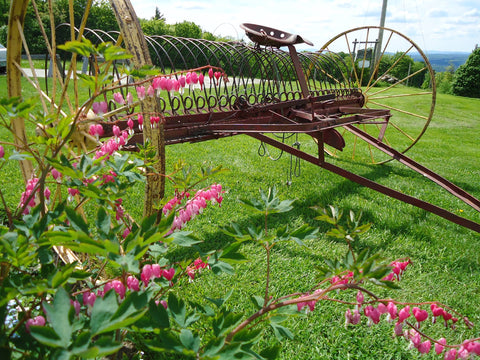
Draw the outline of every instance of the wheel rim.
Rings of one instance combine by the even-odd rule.
[[[436,94],[434,73],[426,55],[411,39],[392,29],[377,27],[360,27],[343,32],[332,39],[323,46],[320,51],[329,51],[337,54],[341,53],[350,73],[344,75],[356,86],[360,87],[365,97],[365,108],[389,109],[392,115],[382,139],[380,133],[382,126],[378,124],[365,124],[357,125],[364,131],[381,140],[398,151],[404,153],[414,146],[425,132],[433,116],[436,99]],[[347,158],[374,163],[381,163],[392,160],[387,156],[343,129],[339,129],[348,144],[342,153],[332,148],[326,150],[329,154],[342,158]],[[411,86],[429,77],[430,81],[428,88],[422,89]],[[418,59],[412,65],[411,56],[418,54]],[[379,43],[376,39],[380,37],[383,32],[383,41]],[[405,74],[404,68],[406,64],[411,65]]]

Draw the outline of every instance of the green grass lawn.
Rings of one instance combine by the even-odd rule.
[[[378,290],[378,295],[408,302],[437,300],[449,305],[470,318],[478,327],[468,331],[461,324],[455,332],[447,332],[439,326],[434,328],[434,338],[446,333],[452,343],[479,336],[480,316],[480,235],[437,216],[370,190],[306,162],[300,162],[300,174],[287,186],[291,158],[285,153],[277,162],[258,156],[259,142],[245,135],[201,143],[172,145],[166,149],[169,167],[181,158],[193,166],[222,165],[230,170],[217,176],[214,181],[221,183],[226,191],[221,208],[210,207],[187,227],[204,240],[203,249],[220,248],[230,241],[218,228],[233,222],[245,225],[261,223],[262,219],[252,215],[239,205],[238,199],[258,196],[258,189],[276,186],[282,199],[295,199],[295,208],[287,214],[272,218],[272,228],[288,223],[293,226],[306,223],[320,227],[321,231],[317,239],[308,242],[306,247],[290,244],[279,245],[273,250],[271,292],[276,297],[299,291],[307,291],[315,284],[316,266],[325,259],[343,256],[346,249],[345,243],[324,236],[327,226],[314,220],[316,214],[310,208],[317,205],[324,206],[331,204],[347,211],[363,212],[363,221],[373,223],[372,230],[360,240],[359,247],[378,251],[390,259],[410,257],[413,263],[404,276],[400,290],[388,291]],[[384,322],[373,327],[362,325],[345,329],[343,325],[346,307],[332,302],[318,303],[315,312],[287,321],[295,336],[294,340],[284,342],[280,359],[405,359],[420,358],[416,350],[407,350],[408,344],[404,339],[392,339],[393,326]],[[424,136],[408,153],[410,157],[452,181],[478,198],[480,194],[480,129],[479,100],[439,94],[434,117]],[[237,267],[235,276],[217,276],[206,271],[191,284],[177,289],[185,300],[202,302],[205,296],[213,298],[222,296],[233,288],[233,294],[228,303],[233,310],[249,314],[255,311],[249,299],[251,295],[262,295],[264,291],[265,254],[257,247],[246,245],[244,249],[250,261]],[[395,162],[374,165],[348,158],[326,158],[337,165],[385,185],[443,207],[451,211],[480,223],[480,214],[422,176]],[[18,169],[11,167],[8,177],[0,177],[0,187],[7,195],[7,203],[14,207],[23,187]],[[143,185],[133,187],[124,203],[137,219],[142,211]],[[271,345],[277,341],[270,330],[257,346]],[[313,148],[314,144],[307,136],[300,136],[301,149]],[[176,252],[169,255],[175,260],[191,254]],[[355,294],[344,292],[338,297],[354,299]],[[4,89],[4,77],[0,77],[0,88]],[[437,358],[431,354],[423,359]],[[347,138],[347,148],[352,145]],[[272,156],[279,153],[272,149]]]

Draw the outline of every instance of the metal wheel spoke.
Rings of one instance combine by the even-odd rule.
[[[375,86],[379,81],[393,69],[395,68],[395,67],[414,46],[413,44],[408,50],[403,53],[382,75],[378,76],[377,80],[369,87],[368,86],[367,91],[371,88]]]
[[[390,125],[396,129],[399,132],[413,142],[417,141],[415,139],[415,138],[407,133],[394,123],[390,123],[389,125]]]
[[[356,28],[343,32],[332,39],[325,45],[339,53],[349,54],[343,58],[348,64],[348,69],[345,73],[362,91],[365,97],[364,108],[390,110],[391,117],[388,123],[384,124],[375,121],[362,123],[362,130],[370,134],[376,134],[382,142],[402,153],[411,148],[424,133],[433,115],[436,96],[434,73],[428,60],[424,53],[412,40],[392,29],[365,26]],[[385,160],[385,155],[371,145],[364,146],[359,143],[360,139],[354,133],[343,150],[343,156],[363,158],[368,157],[375,163],[381,163],[392,159]],[[422,81],[424,74],[429,75],[432,83],[431,89],[415,91],[409,91],[407,85],[411,82],[418,85],[418,81]],[[419,65],[410,58],[414,51],[422,57],[424,64]],[[411,73],[407,74],[403,66],[410,63],[415,65]],[[373,39],[376,32],[383,35],[381,40]],[[386,78],[394,79],[393,83],[387,84]]]
[[[377,103],[379,102],[370,101],[370,103],[387,109],[400,112],[400,113],[416,117],[421,119],[428,120],[428,116],[426,116],[403,110],[399,108],[391,106],[385,104]]]
[[[369,95],[371,96],[375,96],[375,95],[389,90],[397,86],[398,85],[402,84],[407,80],[424,71],[428,67],[423,67],[425,68],[420,69],[413,73],[400,80],[389,86],[372,94]]]
[[[410,97],[426,95],[432,95],[432,94],[431,90],[430,92],[409,93],[401,94],[396,94],[374,97],[370,96],[369,99],[370,100],[375,100],[386,99],[395,98]]]

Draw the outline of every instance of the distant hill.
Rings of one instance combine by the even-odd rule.
[[[464,64],[471,53],[467,52],[449,52],[431,51],[426,54],[430,62],[433,69],[438,72],[443,72],[448,66],[452,64],[455,69]],[[413,53],[409,55],[416,61],[424,61],[418,53]]]

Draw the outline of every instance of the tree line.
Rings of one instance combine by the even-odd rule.
[[[210,40],[227,40],[227,39],[215,36],[211,33],[202,30],[200,26],[192,22],[186,21],[174,24],[168,24],[164,16],[157,7],[154,16],[149,19],[139,19],[143,32],[147,35],[169,35],[192,38],[204,38]],[[107,32],[119,30],[115,15],[108,0],[94,0],[87,19],[86,27],[95,30],[101,30]],[[31,2],[28,7],[25,22],[25,34],[26,40],[31,54],[45,54],[47,51],[43,35]],[[56,27],[63,23],[70,23],[69,6],[69,0],[54,0],[52,3],[52,10]],[[0,0],[0,43],[6,45],[7,39],[8,17],[11,0]],[[74,23],[78,28],[85,13],[88,0],[74,0]],[[37,0],[36,2],[40,18],[44,24],[49,24],[49,6],[47,0]],[[64,32],[59,31],[57,35],[57,43],[64,43],[69,35]],[[51,29],[48,25],[44,27],[48,37],[51,37]]]

